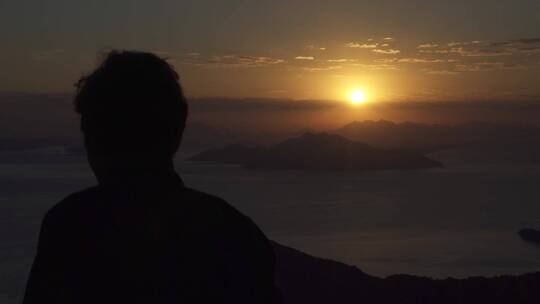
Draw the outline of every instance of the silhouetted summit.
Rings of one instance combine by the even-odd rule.
[[[237,144],[227,146],[221,149],[213,149],[197,154],[189,159],[196,161],[205,161],[243,165],[248,168],[270,170],[373,170],[396,169],[416,169],[438,167],[442,165],[441,163],[430,159],[418,153],[405,150],[386,150],[374,148],[366,144],[348,140],[342,136],[325,133],[306,133],[301,136],[289,139],[269,147],[249,147]]]

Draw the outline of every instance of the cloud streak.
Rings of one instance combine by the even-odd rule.
[[[187,59],[181,62],[181,63],[213,68],[242,67],[248,68],[249,67],[259,67],[270,66],[280,64],[286,62],[283,59],[260,56],[227,55],[216,55],[208,57],[204,57],[196,53],[189,53]]]
[[[313,60],[316,59],[312,56],[297,56],[293,59],[300,60]]]
[[[416,47],[421,49],[424,48],[434,48],[439,47],[439,44],[420,44],[422,45],[419,45]]]
[[[346,44],[347,47],[352,48],[370,49],[372,49],[377,48],[379,44],[377,43],[361,43],[363,44],[352,42],[350,42]]]
[[[393,55],[398,54],[402,51],[395,49],[373,49],[372,52],[379,54]]]

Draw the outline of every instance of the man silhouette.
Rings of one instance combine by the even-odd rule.
[[[172,159],[179,146],[187,117],[187,105],[176,72],[166,61],[150,53],[125,51],[112,51],[94,72],[78,80],[75,101],[76,111],[80,114],[82,131],[89,162],[100,185],[70,195],[47,212],[42,224],[37,253],[27,285],[24,303],[270,303],[279,299],[274,283],[274,256],[268,240],[253,222],[221,199],[186,187],[174,170]]]

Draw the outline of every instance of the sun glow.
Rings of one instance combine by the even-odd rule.
[[[362,90],[354,90],[350,93],[350,97],[349,98],[351,103],[355,104],[359,104],[363,103],[368,100],[367,99],[366,93]]]

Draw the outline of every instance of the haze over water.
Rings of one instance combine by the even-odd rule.
[[[435,277],[516,274],[540,270],[540,248],[524,243],[515,232],[524,226],[540,226],[540,193],[537,188],[540,181],[540,167],[529,163],[473,162],[456,159],[455,153],[442,152],[431,156],[448,164],[445,168],[411,171],[353,172],[324,172],[314,173],[289,171],[267,172],[249,171],[236,166],[194,163],[180,160],[186,155],[178,156],[177,166],[187,185],[222,196],[240,210],[255,220],[270,238],[313,255],[333,259],[351,264],[370,274],[381,276],[399,273],[415,274]],[[0,166],[0,181],[4,186],[0,196],[2,249],[1,267],[3,274],[0,293],[6,298],[5,303],[12,303],[21,294],[35,249],[39,225],[44,212],[67,194],[96,183],[82,157],[57,157],[55,149],[29,152],[17,152],[17,159],[23,154],[45,156],[39,161],[27,163],[4,161]],[[4,152],[3,159],[14,157]]]

